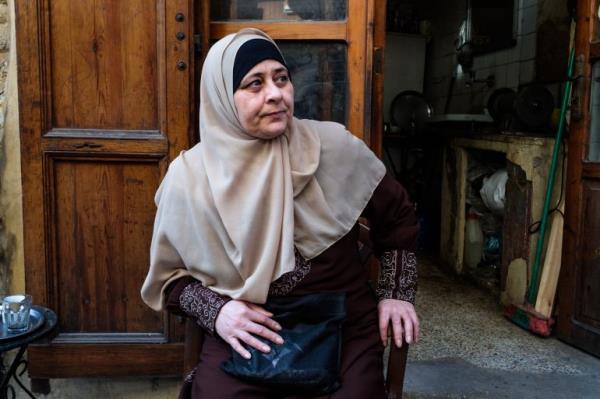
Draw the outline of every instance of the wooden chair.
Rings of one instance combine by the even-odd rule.
[[[408,344],[404,341],[402,347],[398,348],[392,344],[389,345],[389,356],[387,364],[386,383],[387,399],[402,399],[404,377],[408,351]],[[203,330],[199,327],[193,319],[188,318],[186,321],[185,333],[184,356],[184,375],[186,375],[195,368],[199,361],[202,346],[204,338]],[[368,268],[370,277],[372,281],[377,281],[378,271],[379,265],[377,259],[373,256],[371,250],[372,246],[369,237],[369,228],[362,221],[360,224],[359,241],[361,245],[360,255],[363,265]]]

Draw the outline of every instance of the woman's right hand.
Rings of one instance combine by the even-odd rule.
[[[216,332],[237,352],[246,359],[250,359],[251,355],[243,346],[241,342],[253,347],[265,353],[270,352],[270,347],[259,340],[253,335],[263,337],[277,344],[282,344],[283,340],[281,336],[274,332],[281,330],[281,326],[271,318],[274,315],[261,307],[251,303],[238,300],[231,300],[221,308],[215,323]]]

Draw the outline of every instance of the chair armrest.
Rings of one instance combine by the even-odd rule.
[[[390,350],[387,368],[386,383],[387,399],[401,399],[402,397],[404,379],[409,345],[405,342],[403,342],[402,346],[399,348],[391,342],[390,346]]]
[[[199,363],[201,350],[204,340],[204,332],[201,327],[197,324],[193,318],[186,318],[184,345],[184,376],[188,375],[197,365]]]

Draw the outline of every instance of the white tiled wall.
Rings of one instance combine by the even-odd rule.
[[[453,72],[457,75],[448,113],[482,113],[489,94],[497,88],[506,87],[517,89],[520,85],[534,81],[535,75],[536,27],[538,0],[515,0],[515,16],[514,25],[517,44],[511,48],[474,57],[475,79],[484,79],[491,74],[496,78],[496,85],[490,89],[484,83],[476,83],[469,87],[465,84],[468,79],[456,65],[455,44],[460,25],[466,16],[466,7],[465,0],[448,0],[443,2],[433,1],[438,8],[431,15],[434,36],[429,49],[425,93],[432,103],[436,114],[443,113],[451,77]]]

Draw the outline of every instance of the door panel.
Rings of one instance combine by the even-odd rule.
[[[191,0],[42,0],[16,3],[25,244],[26,287],[37,303],[53,308],[59,316],[59,334],[48,344],[29,348],[30,374],[31,378],[112,375],[180,375],[182,371],[182,326],[166,314],[155,313],[142,303],[139,292],[148,268],[149,252],[155,208],[153,196],[170,160],[192,144],[193,80],[194,61],[191,55],[192,20],[193,10]],[[107,355],[103,356],[81,356],[85,352]]]
[[[57,290],[58,305],[56,309],[61,330],[65,332],[151,332],[160,333],[164,330],[160,315],[143,304],[139,294],[139,283],[145,278],[145,269],[138,266],[149,264],[148,243],[151,239],[154,214],[153,197],[160,178],[158,161],[140,162],[88,158],[84,159],[53,158],[48,169],[54,182],[54,208],[51,215],[56,259],[53,274]],[[82,299],[76,302],[73,297]]]
[[[140,0],[113,2],[107,1],[95,8],[93,0],[72,1],[50,1],[49,19],[50,39],[53,128],[150,129],[157,129],[157,97],[158,91],[156,74],[157,66],[157,8],[148,6],[148,1]]]
[[[578,306],[576,315],[578,320],[595,328],[600,329],[600,217],[600,181],[584,182],[583,203],[585,204],[583,220],[585,220],[583,231],[583,245],[581,257],[581,262],[579,282],[579,288],[576,294],[576,302]]]
[[[179,344],[165,344],[161,345],[145,344],[137,342],[125,343],[117,343],[109,345],[95,345],[90,343],[81,345],[65,344],[58,342],[53,342],[51,351],[42,349],[38,346],[28,348],[29,357],[33,348],[35,355],[35,361],[29,360],[29,375],[33,378],[96,377],[131,377],[137,375],[152,376],[167,375],[181,377],[182,352]],[[81,397],[85,398],[83,391]]]
[[[600,163],[598,127],[600,119],[600,88],[596,79],[600,73],[599,67],[595,65],[600,59],[600,44],[597,40],[598,4],[597,0],[578,0],[577,5],[577,27],[575,45],[575,73],[579,75],[574,87],[573,107],[568,139],[568,156],[567,183],[563,256],[563,262],[559,283],[559,308],[557,332],[560,338],[580,348],[600,356]]]

